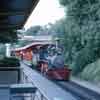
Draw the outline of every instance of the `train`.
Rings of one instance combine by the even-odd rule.
[[[33,64],[33,60],[35,57],[33,53],[33,52],[36,53],[42,49],[40,48],[43,48],[47,50],[47,48],[51,46],[56,48],[55,45],[55,44],[47,42],[34,42],[26,46],[20,48],[12,49],[12,53],[18,58],[25,63],[36,70],[44,75],[49,79],[54,80],[63,80],[65,81],[70,79],[71,74],[72,70],[68,67],[70,66],[64,64],[64,66],[60,66],[60,68],[49,68],[48,60],[44,59],[39,59],[35,65]],[[37,54],[40,56],[39,54],[40,52]]]

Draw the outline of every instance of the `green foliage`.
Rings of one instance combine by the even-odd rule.
[[[86,80],[97,82],[100,81],[100,59],[92,63],[87,65],[85,69],[84,69],[82,73],[80,73],[80,77]]]
[[[65,33],[65,20],[63,19],[61,19],[57,21],[56,20],[55,24],[49,24],[48,33],[49,34],[54,36],[55,37],[62,37]]]
[[[0,43],[10,43],[17,42],[18,37],[17,36],[17,32],[13,30],[9,30],[11,31],[4,32],[0,32]]]
[[[37,35],[40,30],[42,30],[42,27],[37,25],[38,26],[34,26],[28,29],[24,34],[27,35],[31,35],[32,36],[33,35]]]
[[[20,66],[20,63],[18,59],[13,57],[8,58],[6,57],[2,58],[4,59],[0,59],[0,67],[16,67]]]
[[[70,3],[76,1],[74,0],[59,0],[60,4],[64,6],[68,6]]]
[[[65,48],[65,59],[66,63],[68,63],[73,68],[73,72],[74,74],[78,74],[83,71],[87,64],[94,62],[96,59],[100,58],[100,0],[59,0],[61,5],[63,5],[65,9],[66,13],[66,19],[64,19],[65,25],[64,23],[63,29],[65,33],[63,37],[64,38],[63,41]]]
[[[86,65],[95,61],[96,60],[96,56],[94,55],[96,55],[94,51],[92,50],[94,49],[89,48],[85,48],[81,50],[80,50],[73,61],[74,63],[73,67],[72,65],[74,72],[72,72],[76,75],[83,71],[83,70],[86,66]]]

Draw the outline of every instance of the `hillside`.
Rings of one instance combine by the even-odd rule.
[[[99,59],[93,63],[87,65],[84,69],[80,74],[80,76],[81,78],[89,81],[94,82],[99,84],[100,80],[100,59]]]

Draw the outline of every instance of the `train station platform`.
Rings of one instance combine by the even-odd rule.
[[[64,90],[60,87],[55,84],[46,78],[44,77],[39,73],[34,70],[33,70],[27,66],[23,63],[21,63],[21,67],[23,68],[24,75],[26,76],[27,82],[29,82],[33,84],[38,88],[39,92],[39,94],[41,94],[45,99],[42,100],[68,100],[66,99],[71,100],[77,100],[72,94]]]
[[[4,85],[0,85],[0,100],[9,100],[9,95],[10,97],[9,93],[9,89],[7,85],[6,86]]]
[[[29,67],[22,63],[21,64],[21,69],[22,67],[21,76],[22,74],[21,79],[21,83],[24,84],[24,83],[27,84],[31,83],[33,86],[34,88],[34,85],[37,89],[36,96],[34,100],[68,100],[66,99],[71,100],[77,100],[76,97],[75,97],[70,93],[64,90],[49,80],[47,79],[37,72],[33,70]],[[10,92],[9,88],[10,90],[10,85],[11,85],[13,84],[3,85],[4,84],[0,85],[0,98],[3,98],[1,99],[0,100],[10,100]],[[21,100],[19,99],[13,99],[16,100]],[[24,100],[28,100],[30,99],[26,99]]]

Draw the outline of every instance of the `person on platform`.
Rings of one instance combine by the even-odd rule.
[[[42,61],[46,60],[47,54],[47,50],[45,48],[41,47],[40,48],[39,53],[40,61]]]
[[[32,55],[32,60],[33,66],[37,66],[37,64],[39,60],[39,54],[37,49],[34,49]]]

